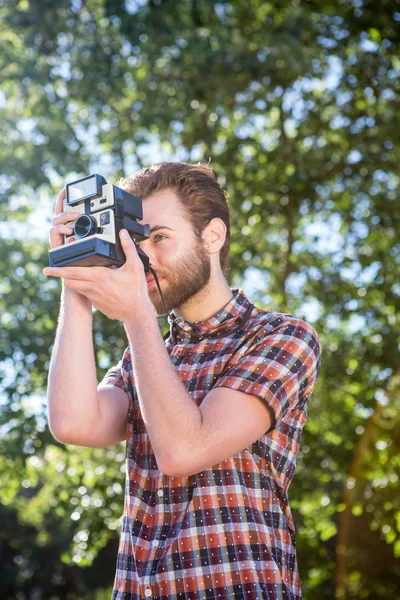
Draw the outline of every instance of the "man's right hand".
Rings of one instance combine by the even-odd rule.
[[[60,193],[59,193],[55,208],[55,215],[52,221],[52,226],[49,233],[49,238],[50,246],[52,249],[59,246],[64,245],[64,235],[70,235],[73,233],[73,229],[65,224],[75,220],[82,213],[78,212],[63,212],[64,204],[64,200],[66,197],[66,188],[64,187]]]

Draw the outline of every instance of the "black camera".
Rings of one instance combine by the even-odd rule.
[[[150,238],[150,225],[141,225],[137,221],[143,219],[142,202],[139,198],[116,186],[107,183],[103,176],[95,174],[67,184],[66,189],[66,198],[64,202],[64,212],[81,212],[80,217],[66,224],[74,230],[72,234],[64,236],[64,244],[49,251],[49,261],[51,268],[73,264],[79,266],[122,266],[126,261],[119,238],[120,229],[126,229],[137,242]],[[149,272],[149,257],[136,245],[137,251],[146,271]]]

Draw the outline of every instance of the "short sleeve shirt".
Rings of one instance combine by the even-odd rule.
[[[302,596],[296,553],[296,534],[288,497],[288,488],[293,477],[310,397],[319,375],[321,349],[316,332],[312,326],[292,315],[269,311],[252,306],[242,289],[232,289],[233,297],[219,313],[204,322],[191,323],[171,312],[168,318],[170,330],[165,346],[173,366],[193,401],[200,407],[205,396],[215,387],[227,387],[261,398],[272,410],[275,420],[272,428],[240,452],[193,475],[181,477],[168,476],[159,471],[141,413],[135,386],[130,351],[127,347],[120,362],[106,374],[103,382],[124,389],[130,399],[126,443],[126,482],[124,512],[112,600],[166,599],[215,600],[249,599],[300,600]]]

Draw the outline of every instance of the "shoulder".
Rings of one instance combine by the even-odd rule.
[[[321,348],[319,338],[316,330],[311,324],[289,313],[274,312],[254,307],[246,326],[246,333],[257,342],[261,342],[263,339],[267,343],[271,343],[273,338],[282,340],[291,341],[297,344],[307,344],[310,348],[315,350],[319,355]]]

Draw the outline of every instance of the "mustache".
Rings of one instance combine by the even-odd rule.
[[[153,270],[149,270],[149,271],[146,275],[147,279],[149,277],[154,278],[154,274],[155,273],[158,279],[164,278],[165,276],[154,269],[151,266],[151,263],[150,266],[152,269]],[[154,273],[152,272],[154,271]]]

